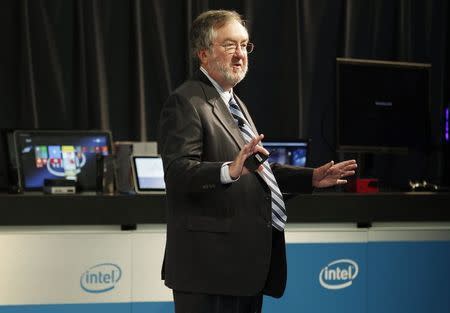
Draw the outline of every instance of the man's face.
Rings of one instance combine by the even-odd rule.
[[[248,62],[247,53],[245,46],[248,42],[248,34],[246,29],[239,22],[232,20],[220,28],[215,30],[216,34],[210,50],[204,50],[204,57],[201,61],[202,65],[207,71],[210,76],[219,83],[224,90],[229,90],[241,81],[246,75],[248,68]]]

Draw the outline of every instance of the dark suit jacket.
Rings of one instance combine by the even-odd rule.
[[[286,266],[284,233],[272,229],[270,191],[262,179],[255,173],[241,176],[239,180],[230,184],[222,184],[220,180],[220,170],[223,163],[234,159],[245,143],[238,127],[218,93],[204,74],[198,72],[193,78],[187,81],[171,94],[162,110],[160,124],[160,140],[159,145],[164,164],[167,195],[167,237],[163,275],[166,285],[174,290],[212,294],[249,296],[262,291],[273,296],[283,295],[286,279]],[[312,188],[312,170],[273,164],[272,169],[282,192],[310,192]],[[258,133],[244,104],[237,99],[244,114],[256,133]]]

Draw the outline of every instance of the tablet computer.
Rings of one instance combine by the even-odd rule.
[[[142,194],[149,193],[158,193],[165,192],[165,188],[164,173],[163,164],[162,160],[160,156],[146,156],[132,155],[131,158],[132,169],[133,169],[134,186],[136,193]]]

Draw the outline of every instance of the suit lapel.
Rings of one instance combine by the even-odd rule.
[[[239,147],[241,150],[245,144],[245,142],[237,125],[235,121],[232,117],[226,105],[216,90],[208,79],[204,74],[200,72],[195,77],[204,83],[202,87],[204,91],[206,97],[206,101],[212,106],[212,110],[214,115],[219,121],[227,131]]]

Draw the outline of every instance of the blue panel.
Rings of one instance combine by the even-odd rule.
[[[38,305],[28,305],[6,306],[0,306],[0,313],[81,313],[79,312],[88,313],[101,313],[105,312],[114,313],[129,313],[131,310],[131,303],[91,303],[87,304],[60,304]]]
[[[368,275],[369,312],[397,313],[401,312],[414,313],[450,313],[450,242],[370,242],[368,248],[369,270]]]
[[[275,299],[268,297],[264,297],[263,313],[296,313],[301,312],[316,313],[324,313],[341,312],[350,313],[354,312],[361,313],[367,312],[366,290],[367,282],[366,273],[367,269],[366,262],[367,247],[366,243],[341,243],[337,244],[287,244],[288,271],[288,280],[285,295],[280,299]],[[351,285],[342,289],[336,289],[334,290],[325,288],[320,284],[319,277],[322,270],[333,261],[343,259],[355,261],[359,269],[359,273],[352,281]],[[330,268],[336,269],[336,264],[329,267]],[[346,268],[347,265],[342,265],[341,269]],[[327,281],[332,286],[332,281]]]
[[[7,306],[0,306],[0,313],[82,313],[139,313],[173,313],[174,311],[173,302],[141,302],[137,303],[101,303],[79,304],[67,304],[45,305],[29,305]]]

